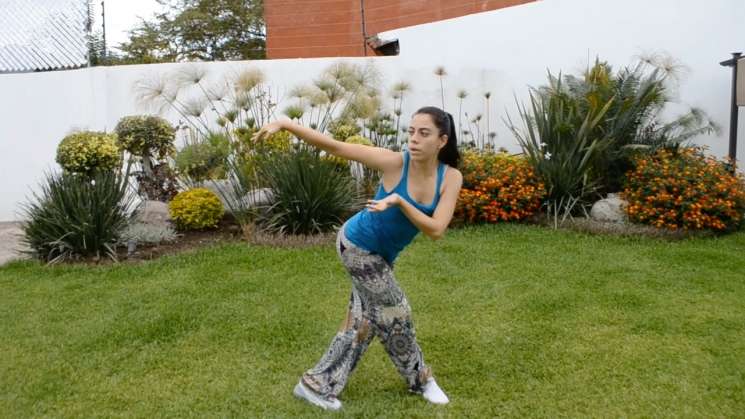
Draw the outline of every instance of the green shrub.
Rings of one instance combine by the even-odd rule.
[[[256,201],[260,195],[258,190],[266,187],[266,182],[257,174],[257,167],[266,159],[278,154],[283,155],[289,152],[292,148],[292,134],[286,131],[280,131],[259,142],[252,141],[252,136],[259,130],[251,126],[236,128],[234,132],[238,140],[233,143],[232,151],[225,161],[227,187],[216,188],[231,215],[244,229],[255,222],[259,209]]]
[[[123,228],[127,226],[130,210],[134,196],[128,189],[127,179],[128,175],[113,171],[99,171],[90,176],[70,173],[61,173],[49,174],[42,185],[40,194],[34,194],[34,199],[24,206],[23,239],[34,257],[52,263],[64,260],[88,256],[107,256],[116,260],[115,245]]]
[[[121,152],[118,146],[116,135],[108,134],[101,132],[83,131],[68,135],[58,144],[56,160],[67,172],[91,175],[98,170],[112,170],[121,166]]]
[[[141,115],[122,117],[115,128],[121,148],[136,156],[143,157],[151,157],[159,159],[163,159],[172,155],[175,151],[174,143],[175,135],[175,131],[169,122],[162,118],[155,116]]]
[[[259,175],[272,191],[271,203],[266,213],[260,216],[259,223],[272,232],[306,235],[325,232],[341,224],[346,217],[361,206],[361,197],[356,191],[355,182],[348,172],[337,171],[335,164],[319,156],[315,151],[300,146],[298,150],[288,153],[271,156],[262,161],[259,168]]]
[[[216,133],[212,133],[206,139],[188,144],[177,153],[175,160],[177,169],[181,174],[185,175],[193,181],[200,182],[209,179],[221,179],[225,177],[225,162],[230,152],[230,143],[228,138],[224,135]]]
[[[177,194],[169,204],[169,213],[179,229],[186,230],[196,230],[215,227],[221,219],[224,213],[222,204],[218,197],[211,191],[205,188],[195,188]]]
[[[178,191],[178,184],[175,173],[166,159],[174,154],[175,150],[174,143],[175,131],[168,121],[156,116],[139,115],[122,117],[115,128],[119,143],[122,148],[138,158],[143,170],[132,173],[136,178],[138,186],[138,193],[145,199],[166,202],[170,201]]]

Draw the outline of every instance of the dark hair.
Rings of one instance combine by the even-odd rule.
[[[448,139],[446,145],[438,152],[438,159],[442,162],[454,168],[457,168],[460,157],[457,145],[456,129],[452,115],[437,107],[427,106],[429,107],[423,107],[416,111],[414,115],[421,114],[426,114],[431,117],[435,125],[439,130],[439,135],[447,135]]]

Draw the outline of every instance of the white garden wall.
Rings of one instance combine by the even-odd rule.
[[[412,84],[412,92],[405,97],[404,116],[423,104],[440,104],[440,84],[432,69],[440,65],[445,66],[446,109],[457,115],[456,91],[462,88],[470,92],[464,108],[472,115],[483,112],[484,92],[492,92],[490,128],[498,133],[497,144],[518,152],[517,144],[504,126],[502,119],[508,111],[515,117],[514,99],[527,100],[527,85],[539,85],[545,82],[546,70],[578,73],[597,55],[617,67],[632,63],[635,56],[652,52],[667,52],[687,68],[678,94],[681,102],[704,109],[724,129],[720,135],[697,139],[698,143],[708,145],[713,155],[727,155],[731,71],[718,65],[730,52],[745,50],[745,0],[715,0],[708,2],[688,0],[543,0],[536,3],[388,32],[381,38],[399,38],[401,56],[348,59],[353,62],[373,61],[382,74],[385,88],[402,79]],[[75,129],[112,130],[120,116],[146,112],[136,102],[132,86],[136,80],[155,73],[168,74],[186,63],[98,68],[58,72],[0,75],[0,221],[17,219],[18,206],[42,177],[44,170],[57,170],[54,160],[56,145],[64,135]],[[336,59],[304,59],[199,64],[206,67],[213,81],[229,76],[246,67],[257,67],[264,71],[270,84],[284,93],[296,85],[309,82]],[[741,117],[739,156],[740,161],[745,160],[745,115]],[[682,112],[686,107],[672,106],[673,110]],[[175,115],[167,115],[174,123]],[[280,103],[280,109],[290,102]]]
[[[745,51],[745,0],[541,0],[520,6],[386,32],[379,36],[384,39],[400,39],[400,65],[413,81],[423,76],[427,86],[417,86],[418,101],[440,103],[439,85],[432,82],[431,69],[436,65],[444,65],[449,74],[445,79],[449,110],[457,110],[456,92],[463,87],[483,103],[482,93],[487,90],[493,94],[491,106],[501,112],[493,118],[502,144],[515,144],[501,120],[506,111],[515,116],[515,94],[520,101],[527,100],[529,86],[545,84],[548,69],[555,75],[560,71],[577,74],[599,57],[617,68],[636,63],[638,57],[653,54],[667,54],[685,68],[681,75],[678,100],[688,106],[670,106],[673,115],[686,111],[691,106],[703,109],[723,128],[719,136],[700,138],[697,142],[708,145],[712,154],[723,157],[727,154],[730,113],[731,69],[720,66],[719,62],[729,59],[732,52]],[[739,161],[745,158],[745,114],[741,111],[740,126],[741,137],[738,153]]]

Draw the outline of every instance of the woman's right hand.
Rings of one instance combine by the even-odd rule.
[[[275,121],[271,123],[265,125],[257,132],[252,136],[252,141],[255,142],[261,141],[266,138],[276,133],[285,128],[284,121]]]

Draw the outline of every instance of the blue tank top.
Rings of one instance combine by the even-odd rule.
[[[343,232],[349,241],[365,250],[382,256],[389,264],[393,264],[400,251],[410,243],[419,232],[418,228],[407,218],[398,206],[393,206],[381,212],[371,212],[365,209],[357,213],[346,222]],[[399,183],[389,192],[385,190],[381,181],[374,199],[380,200],[396,192],[404,199],[428,216],[432,216],[440,198],[440,191],[446,164],[440,162],[437,171],[436,191],[432,203],[425,205],[416,202],[408,194],[407,185],[409,162],[409,152],[404,150],[403,159],[403,167]]]

